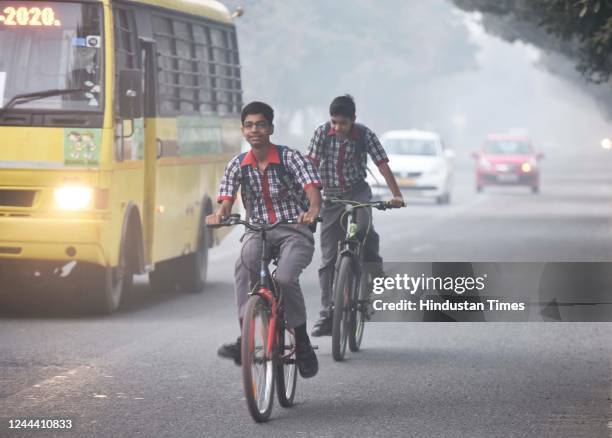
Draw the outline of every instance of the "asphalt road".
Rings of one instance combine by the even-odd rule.
[[[611,437],[612,323],[372,323],[367,326],[362,352],[351,355],[343,364],[332,361],[329,337],[317,340],[321,371],[314,379],[298,381],[297,406],[289,410],[275,406],[270,423],[256,426],[246,411],[239,368],[216,357],[217,346],[238,336],[232,287],[232,268],[238,246],[236,229],[211,255],[210,281],[203,294],[152,294],[144,277],[137,279],[134,290],[118,313],[110,317],[81,317],[62,300],[58,290],[2,291],[0,330],[0,436],[154,437],[159,436],[382,436],[447,437]],[[612,261],[612,155],[595,150],[591,154],[546,158],[541,193],[533,196],[527,188],[492,188],[476,195],[468,165],[459,162],[452,205],[439,207],[425,201],[413,201],[407,209],[376,214],[376,226],[382,237],[382,251],[386,261]],[[74,421],[71,431],[9,431],[8,419],[62,418]],[[302,276],[311,324],[317,313],[316,253],[314,262]]]

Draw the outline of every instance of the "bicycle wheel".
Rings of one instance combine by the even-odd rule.
[[[275,370],[273,356],[273,348],[268,348],[270,343],[275,341],[269,339],[270,307],[266,301],[259,296],[255,295],[250,297],[247,303],[243,321],[241,353],[244,391],[249,411],[255,422],[264,422],[269,418],[273,403],[274,378]]]
[[[362,271],[359,281],[358,283],[355,277],[355,283],[358,286],[353,288],[353,304],[355,311],[351,312],[352,316],[351,321],[351,328],[348,341],[350,351],[355,352],[359,351],[362,341],[369,310],[369,295],[367,279],[367,273]]]
[[[335,361],[343,361],[346,349],[348,333],[350,330],[350,300],[352,291],[353,273],[352,261],[349,256],[344,256],[341,260],[334,284],[334,306],[332,332],[332,354]]]
[[[278,338],[278,361],[276,371],[276,386],[278,398],[280,405],[284,407],[289,407],[293,406],[296,389],[297,379],[297,372],[295,346],[295,338],[293,332],[288,329],[280,328]]]

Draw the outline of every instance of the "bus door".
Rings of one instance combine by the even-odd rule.
[[[145,263],[149,265],[153,264],[153,249],[156,201],[156,181],[157,161],[162,153],[161,141],[157,135],[156,94],[156,74],[155,41],[147,39],[140,39],[143,72],[144,106],[145,121],[144,132],[144,159],[145,163],[144,182],[143,222]]]
[[[185,188],[178,185],[187,180],[180,166],[173,165],[172,160],[178,157],[178,148],[176,118],[170,117],[162,118],[158,113],[159,96],[156,91],[160,89],[158,82],[158,44],[153,40],[141,38],[140,43],[145,85],[144,91],[145,117],[144,141],[145,149],[145,179],[143,224],[145,237],[145,260],[148,265],[181,255],[184,250],[184,237],[180,234],[184,226],[185,209],[183,205],[186,197]]]

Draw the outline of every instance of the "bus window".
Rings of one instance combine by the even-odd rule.
[[[115,7],[114,12],[115,48],[115,75],[117,83],[119,79],[119,72],[128,69],[136,69],[140,67],[137,55],[137,50],[135,38],[136,33],[133,12],[134,11],[122,9]],[[117,108],[119,100],[116,93],[115,105]],[[118,86],[115,93],[119,92]]]

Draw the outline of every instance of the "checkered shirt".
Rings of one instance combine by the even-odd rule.
[[[356,184],[365,180],[367,176],[367,157],[365,153],[360,153],[358,149],[358,142],[365,142],[365,149],[377,166],[390,161],[375,133],[363,125],[354,124],[347,138],[342,140],[331,127],[330,123],[326,122],[315,130],[309,146],[308,156],[317,167],[321,176],[324,191],[346,191]]]
[[[268,165],[263,172],[258,169],[256,159],[252,151],[248,152],[241,161],[239,156],[234,157],[226,166],[219,190],[218,202],[228,199],[234,200],[240,186],[243,203],[249,215],[249,221],[256,223],[274,223],[280,220],[291,219],[296,219],[300,213],[308,207],[308,201],[305,190],[312,186],[321,188],[321,182],[318,172],[311,162],[304,157],[299,151],[285,147],[280,150],[275,145],[271,145],[268,151]],[[281,158],[288,178],[293,184],[293,188],[289,189],[281,180],[278,169],[281,164]],[[246,167],[248,172],[248,180],[243,184],[241,167]]]

